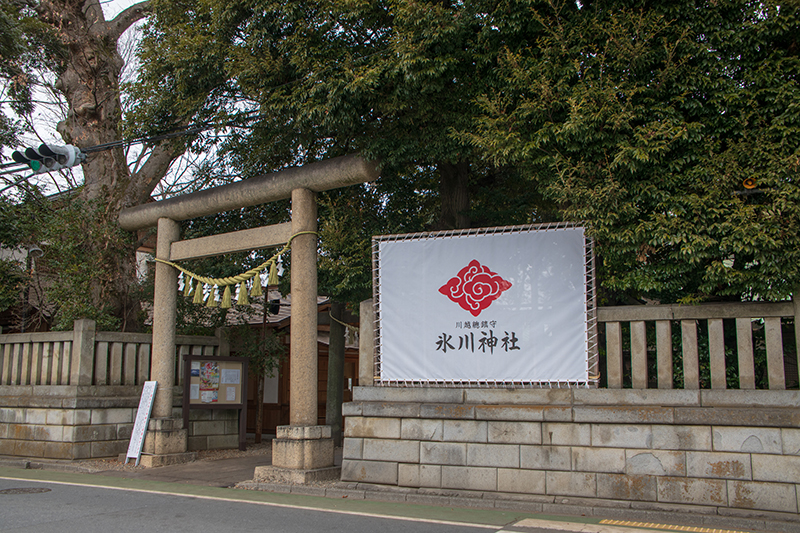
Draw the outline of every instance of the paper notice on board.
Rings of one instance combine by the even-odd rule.
[[[212,403],[217,402],[218,396],[218,390],[201,390],[200,393],[200,398],[202,403]]]
[[[200,398],[200,388],[199,384],[191,384],[190,387],[190,400],[196,400]]]
[[[226,387],[226,402],[235,402],[236,398],[236,388],[234,387]]]
[[[240,384],[240,369],[221,369],[221,384]]]
[[[192,361],[191,364],[191,376],[195,377],[200,376],[200,361]]]

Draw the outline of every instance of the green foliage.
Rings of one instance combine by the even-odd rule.
[[[154,0],[154,15],[142,47],[143,74],[137,86],[139,130],[162,129],[177,123],[213,120],[236,124],[243,108],[258,116],[251,131],[234,126],[219,144],[224,162],[244,177],[354,151],[382,161],[382,176],[372,187],[329,197],[323,203],[321,278],[330,295],[349,301],[362,296],[369,283],[369,232],[409,232],[444,226],[443,207],[455,190],[445,179],[448,169],[459,168],[470,199],[459,220],[485,226],[556,220],[585,221],[597,242],[601,282],[612,298],[635,297],[687,303],[715,299],[783,299],[800,283],[800,192],[796,178],[800,162],[798,5],[743,0],[684,2],[533,0],[475,1],[349,0],[174,2]],[[741,184],[748,178],[756,179],[757,191],[749,194]]]
[[[5,248],[10,250],[21,246],[24,242],[27,233],[25,221],[29,218],[26,213],[28,205],[13,202],[6,197],[0,198],[0,245]]]
[[[527,32],[540,31],[537,24],[523,19],[516,4],[388,1],[375,2],[318,0],[287,3],[270,1],[210,3],[192,0],[184,2],[153,1],[154,13],[141,48],[142,76],[132,88],[138,103],[133,114],[141,131],[162,129],[178,122],[212,120],[233,125],[219,146],[222,159],[216,165],[232,167],[245,177],[355,151],[382,161],[382,176],[372,187],[332,195],[321,204],[321,282],[327,295],[349,302],[370,294],[370,236],[379,232],[413,232],[442,226],[441,206],[453,190],[441,189],[442,168],[458,166],[469,175],[460,186],[468,187],[475,203],[461,214],[483,225],[523,223],[542,218],[531,214],[540,197],[516,169],[481,163],[470,145],[453,136],[453,130],[468,127],[479,109],[475,100],[484,88],[494,85],[498,51],[505,45],[528,46]],[[244,108],[258,115],[248,130],[235,127]],[[493,27],[498,23],[514,35],[504,37]]]
[[[372,297],[372,259],[371,236],[386,231],[385,220],[380,215],[381,211],[380,200],[373,187],[359,186],[343,191],[332,191],[322,196],[319,202],[320,225],[319,230],[320,254],[318,262],[318,281],[320,293],[330,296],[333,300],[344,303],[357,312],[360,302]]]
[[[0,245],[6,252],[23,251],[27,246],[37,242],[35,235],[35,224],[31,215],[36,208],[39,198],[28,194],[23,203],[15,203],[6,198],[0,198]],[[32,274],[25,271],[25,263],[12,258],[0,259],[0,312],[7,310],[22,303],[22,291],[27,284],[33,283]]]
[[[87,202],[80,200],[76,194],[52,198],[42,196],[33,187],[18,203],[5,199],[0,200],[0,246],[10,250],[36,245],[43,249],[44,255],[36,260],[36,269],[26,275],[24,282],[36,287],[37,309],[55,330],[71,330],[75,319],[86,318],[97,320],[99,330],[116,331],[125,327],[124,331],[138,330],[143,317],[139,304],[134,302],[134,296],[139,296],[144,289],[140,287],[133,266],[128,267],[127,257],[133,254],[134,246],[131,235],[119,229],[115,219],[110,220],[106,205],[99,201]],[[10,286],[16,282],[11,269],[3,278]]]
[[[63,51],[52,29],[40,21],[30,2],[18,0],[4,0],[0,5],[0,79],[4,88],[0,91],[3,100],[0,107],[8,106],[18,115],[26,115],[31,113],[34,107],[33,90],[38,82],[35,71],[39,69],[56,70]],[[16,144],[16,135],[22,131],[22,125],[4,113],[0,114],[0,147]]]
[[[71,330],[75,319],[88,318],[96,321],[98,330],[116,331],[123,326],[119,317],[129,315],[115,308],[113,302],[127,299],[120,291],[130,290],[135,284],[135,272],[127,272],[128,280],[119,280],[120,267],[133,245],[130,234],[119,229],[117,225],[105,219],[104,206],[99,203],[85,202],[74,197],[68,202],[40,212],[41,232],[41,242],[47,243],[46,253],[41,262],[42,267],[53,275],[47,291],[48,300],[57,307],[53,329],[60,330]]]
[[[501,63],[502,90],[486,91],[480,99],[483,110],[473,130],[461,130],[459,137],[479,148],[493,163],[518,166],[557,209],[560,218],[587,221],[601,257],[601,278],[606,289],[668,301],[694,302],[711,299],[784,299],[800,282],[800,191],[796,177],[800,159],[800,123],[796,110],[800,102],[800,89],[796,82],[800,67],[796,37],[800,26],[797,6],[747,2],[651,3],[621,2],[586,2],[580,11],[565,10],[559,2],[529,7],[529,15],[549,29],[529,49],[504,52]],[[747,195],[742,183],[748,177],[756,180],[758,191]]]
[[[240,357],[247,357],[249,361],[249,371],[260,378],[267,377],[274,377],[279,369],[287,347],[280,341],[280,336],[269,329],[260,332],[245,324],[227,329],[227,333],[231,346],[231,351]]]
[[[12,260],[2,259],[0,263],[0,293],[0,313],[20,303],[20,295],[26,281],[27,277],[21,265],[17,262]]]

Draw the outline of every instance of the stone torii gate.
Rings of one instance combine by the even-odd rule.
[[[317,426],[317,214],[316,193],[374,180],[378,177],[377,165],[351,155],[336,158],[249,179],[223,186],[123,210],[119,216],[121,228],[132,231],[157,226],[156,258],[174,261],[270,247],[286,243],[295,234],[291,248],[292,275],[291,279],[292,315],[290,359],[290,426],[279,426],[273,446],[272,463],[277,475],[299,482],[313,479],[334,464],[330,426]],[[172,418],[175,350],[175,329],[178,271],[172,266],[156,262],[151,376],[158,384],[148,435],[152,443],[148,464],[153,466],[182,462],[187,456],[187,429],[182,427],[182,420]],[[183,241],[179,240],[179,221],[284,199],[291,198],[292,222]]]

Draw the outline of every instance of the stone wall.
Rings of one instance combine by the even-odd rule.
[[[546,513],[548,504],[570,504],[743,516],[800,520],[800,391],[544,389],[540,390],[358,387],[354,390],[354,401],[343,406],[346,417],[342,480],[418,489],[428,494],[466,491],[478,497],[515,499],[537,504]]]
[[[126,453],[138,408],[141,386],[2,386],[0,390],[0,455],[33,458],[76,460],[119,456]],[[189,451],[238,447],[238,410],[191,410],[188,437]],[[173,414],[176,423],[182,425],[181,402],[181,388],[176,387],[174,392],[175,404]],[[144,445],[147,450],[147,439]]]
[[[239,412],[235,409],[191,409],[190,413],[188,433],[188,451],[196,451],[216,449],[239,449]],[[176,410],[172,416],[179,419],[182,415],[180,410]]]

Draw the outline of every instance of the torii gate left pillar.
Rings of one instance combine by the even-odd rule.
[[[144,444],[141,464],[148,467],[161,466],[186,462],[194,459],[194,453],[188,452],[188,428],[184,428],[182,418],[173,417],[173,404],[175,376],[175,327],[178,277],[176,269],[161,263],[155,263],[153,337],[151,356],[151,380],[157,381],[158,385]],[[180,239],[180,228],[177,222],[168,218],[159,218],[157,225],[156,258],[166,260],[171,260],[171,245]],[[167,354],[174,354],[170,358]]]
[[[273,460],[269,472],[256,472],[256,477],[304,482],[336,476],[330,426],[317,426],[317,280],[316,193],[322,191],[374,180],[378,175],[377,166],[356,156],[345,156],[159,202],[137,206],[120,212],[120,224],[123,229],[136,230],[158,225],[157,258],[175,260],[213,255],[224,247],[226,252],[274,246],[289,239],[275,239],[273,235],[285,235],[285,224],[260,229],[266,238],[254,244],[250,230],[188,241],[178,241],[178,221],[292,197],[292,220],[290,234],[297,235],[292,242],[292,313],[290,367],[290,425],[278,427],[276,439],[273,443]],[[177,271],[166,265],[157,263],[154,309],[153,345],[151,378],[159,382],[153,410],[154,424],[148,434],[151,442],[162,443],[162,454],[153,459],[154,464],[170,464],[186,454],[186,432],[172,416],[173,398],[172,387],[175,382],[175,307],[177,295]],[[202,249],[191,254],[172,254],[177,243],[184,251],[189,248]],[[230,244],[236,240],[248,241],[240,247]]]

